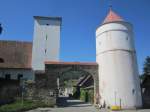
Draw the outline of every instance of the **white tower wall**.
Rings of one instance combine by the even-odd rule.
[[[136,59],[136,54],[134,46],[133,33],[131,24],[121,21],[119,22],[113,22],[104,24],[97,29],[96,34],[96,60],[99,65],[99,83],[100,89],[99,87],[101,97],[100,101],[102,105],[105,102],[107,106],[120,106],[123,108],[130,108],[141,107],[142,105],[141,95],[140,84]]]
[[[33,70],[45,70],[45,66],[44,62],[47,61],[59,61],[60,43],[60,36],[61,18],[47,17],[34,17],[35,19],[34,34],[33,43],[32,60],[32,66]]]

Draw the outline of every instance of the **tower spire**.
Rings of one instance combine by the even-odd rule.
[[[104,21],[103,20],[103,24],[106,23],[117,21],[123,21],[122,17],[121,17],[116,13],[112,10],[112,0],[109,0],[109,11]]]

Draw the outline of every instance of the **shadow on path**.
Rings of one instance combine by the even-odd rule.
[[[84,107],[91,106],[91,104],[86,103],[82,101],[76,99],[65,97],[59,97],[57,100],[57,106],[60,107]]]
[[[58,97],[56,103],[57,101],[57,106],[60,107],[67,107],[68,106],[67,101],[68,97]]]

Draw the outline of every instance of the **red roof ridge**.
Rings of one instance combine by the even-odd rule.
[[[109,12],[106,17],[104,21],[103,20],[103,24],[116,21],[125,21],[121,18],[123,17],[121,17],[117,14],[111,9],[110,8]]]

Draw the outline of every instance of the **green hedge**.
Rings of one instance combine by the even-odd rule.
[[[11,104],[7,104],[0,107],[0,112],[18,112],[25,111],[36,108],[41,107],[46,107],[49,105],[45,105],[47,104],[41,102],[37,102],[26,100],[23,101],[23,105],[22,106],[22,101],[20,100],[19,100],[15,101],[15,102]]]
[[[86,91],[84,89],[80,89],[80,99],[85,102],[86,102]]]
[[[89,98],[89,102],[92,103],[94,103],[94,90],[92,89],[88,91]]]
[[[93,103],[94,101],[94,90],[92,89],[87,90],[83,89],[80,89],[80,99],[85,102],[88,102]]]

